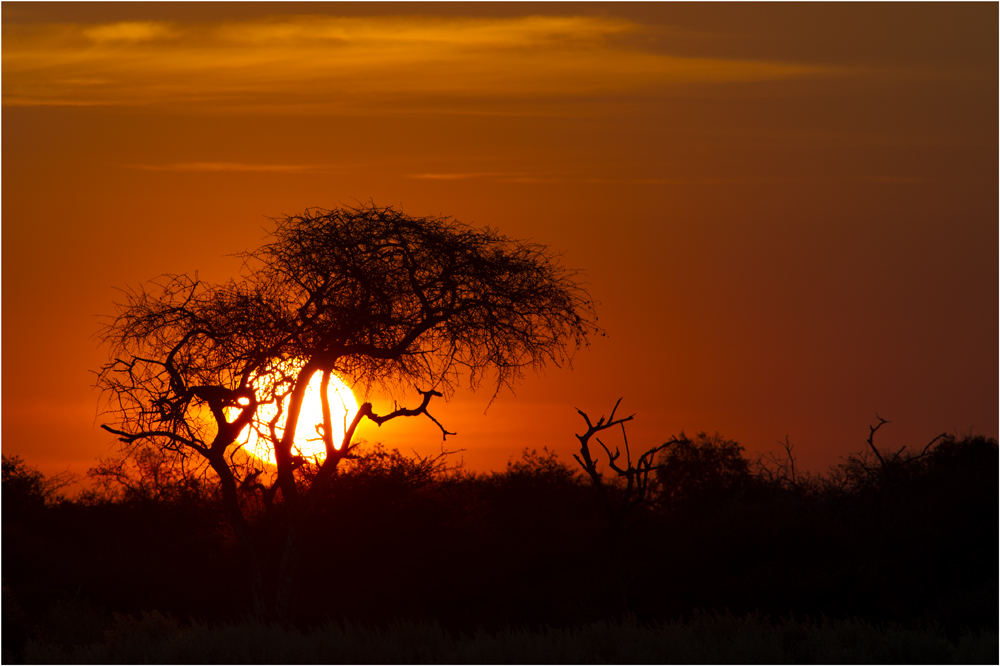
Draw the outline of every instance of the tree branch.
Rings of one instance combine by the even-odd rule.
[[[440,422],[427,411],[430,400],[434,397],[442,397],[441,393],[435,390],[424,391],[417,388],[417,390],[423,397],[422,403],[416,408],[411,409],[405,408],[399,408],[386,415],[378,415],[371,411],[372,407],[370,403],[365,403],[362,409],[367,408],[365,415],[379,426],[388,421],[400,417],[416,416],[423,414],[436,424],[441,431],[444,439],[449,435],[456,435],[457,433],[446,430]]]
[[[868,439],[866,440],[868,445],[877,457],[881,467],[885,470],[888,465],[882,455],[873,443],[873,439],[876,432],[880,428],[885,424],[890,423],[890,421],[883,419],[876,412],[876,417],[879,421],[878,425],[874,426],[870,426],[870,434]]]

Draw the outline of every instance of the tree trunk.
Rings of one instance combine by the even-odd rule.
[[[301,566],[303,548],[309,531],[314,525],[314,517],[321,498],[327,493],[334,472],[342,457],[336,455],[327,457],[314,479],[305,497],[301,497],[296,504],[296,515],[290,517],[288,532],[277,574],[276,606],[275,610],[278,620],[290,620],[292,615]],[[361,419],[356,418],[354,426]],[[350,431],[353,435],[354,427]]]
[[[290,524],[277,574],[275,612],[277,619],[283,621],[290,621],[293,611],[301,559],[302,537],[302,526],[293,520]]]
[[[238,542],[245,552],[251,567],[251,579],[252,611],[255,618],[262,619],[267,615],[267,602],[263,571],[264,565],[262,555],[251,534],[239,503],[238,491],[232,471],[223,460],[217,461],[213,459],[210,463],[220,477],[225,514]]]

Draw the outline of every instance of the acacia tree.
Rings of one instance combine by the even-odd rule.
[[[126,455],[151,444],[180,460],[201,459],[218,475],[226,516],[250,560],[255,613],[286,617],[290,611],[302,542],[318,499],[324,494],[339,462],[352,455],[354,431],[364,418],[381,424],[398,417],[425,415],[450,435],[427,410],[432,398],[452,393],[464,378],[474,390],[489,377],[495,392],[518,381],[525,369],[565,361],[598,330],[592,302],[575,273],[564,268],[546,247],[507,238],[490,229],[477,229],[447,217],[412,217],[374,204],[330,210],[314,209],[278,220],[267,244],[245,254],[242,276],[223,284],[207,284],[185,275],[171,275],[129,292],[99,336],[110,345],[110,358],[98,374],[113,422],[102,426],[119,437]],[[335,442],[326,391],[333,373],[366,394],[372,387],[418,392],[420,405],[378,415],[366,401],[347,427],[343,442]],[[318,372],[322,378],[323,424],[318,428],[327,454],[308,474],[292,449],[306,387]],[[287,521],[276,572],[270,569],[263,551],[275,548],[255,532],[245,498],[252,491],[268,511],[279,505]],[[240,454],[240,432],[252,426],[273,449],[277,471],[269,480]],[[277,404],[277,415],[265,421],[260,407]]]

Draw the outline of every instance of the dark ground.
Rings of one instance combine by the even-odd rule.
[[[338,475],[311,540],[292,631],[306,637],[324,627],[435,626],[467,637],[479,632],[574,632],[586,627],[694,626],[708,616],[815,629],[831,621],[908,632],[959,646],[963,638],[987,631],[995,647],[998,622],[998,457],[996,441],[975,437],[942,439],[923,456],[905,454],[882,463],[860,454],[823,477],[792,477],[789,467],[752,465],[737,443],[703,435],[688,445],[669,448],[646,504],[629,513],[623,530],[613,530],[609,514],[584,476],[549,455],[528,455],[501,473],[473,475],[444,469],[441,461],[412,459],[376,448]],[[243,557],[216,505],[211,484],[135,484],[69,501],[56,498],[43,478],[19,460],[3,458],[3,661],[90,659],[72,650],[108,641],[128,615],[141,625],[153,610],[175,631],[250,621],[250,587]],[[438,652],[426,660],[461,659],[462,652]],[[280,538],[280,524],[259,525]],[[628,653],[615,653],[605,660],[628,659]]]

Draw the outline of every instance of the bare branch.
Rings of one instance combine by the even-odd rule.
[[[883,469],[888,465],[879,450],[874,446],[873,439],[875,434],[879,428],[883,425],[891,422],[882,418],[876,413],[876,417],[879,422],[877,426],[870,426],[870,434],[868,439],[866,440],[868,445],[874,453]]]
[[[919,454],[913,457],[914,460],[918,459],[924,456],[929,450],[933,445],[943,438],[948,437],[947,433],[941,433],[933,438],[921,451]]]
[[[458,433],[447,431],[427,410],[430,400],[434,397],[442,397],[442,394],[436,390],[424,391],[416,389],[423,397],[422,403],[415,409],[399,408],[386,415],[378,415],[371,411],[372,407],[370,403],[365,403],[362,410],[368,418],[380,426],[384,423],[396,418],[401,417],[417,416],[423,414],[436,424],[441,431],[444,439],[449,435],[454,435]]]

